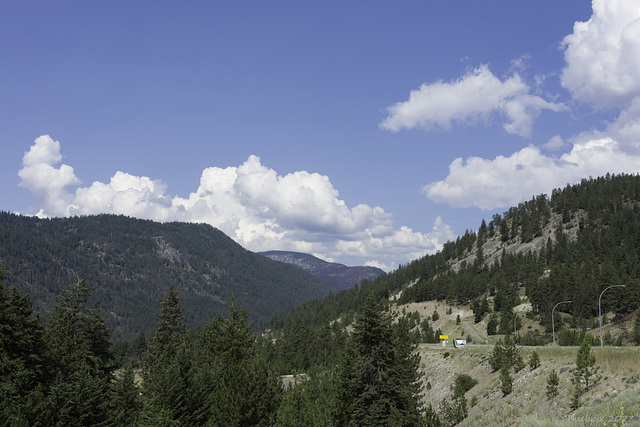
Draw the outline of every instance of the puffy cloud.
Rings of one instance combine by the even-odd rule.
[[[336,245],[336,252],[339,256],[360,257],[375,256],[379,258],[388,258],[389,253],[397,255],[390,258],[396,260],[400,258],[407,260],[416,259],[428,253],[434,253],[442,248],[442,243],[454,239],[455,235],[449,226],[444,223],[441,217],[438,217],[430,233],[414,232],[411,228],[404,226],[385,234],[373,235],[366,239],[354,240],[339,240]],[[375,261],[369,261],[369,265],[375,265]]]
[[[603,129],[583,132],[569,139],[572,149],[558,157],[545,156],[537,147],[529,146],[508,156],[499,156],[493,159],[475,157],[455,159],[449,166],[449,175],[444,179],[424,186],[423,191],[432,200],[462,207],[476,206],[486,210],[516,205],[525,198],[576,182],[587,176],[599,176],[609,173],[640,173],[640,55],[640,4],[635,0],[593,0],[593,14],[587,22],[575,22],[573,33],[565,37],[563,43],[566,64],[561,75],[561,82],[576,100],[589,103],[599,108],[611,108],[622,109],[617,118]],[[533,115],[520,111],[521,105],[532,103],[531,111],[538,111],[555,105],[546,105],[544,100],[538,98],[522,101],[515,107],[509,107],[507,99],[504,109],[511,122],[504,127],[514,126],[513,132],[521,133],[521,129],[530,128]],[[547,150],[558,150],[565,147],[563,139],[557,134],[541,147]]]
[[[466,207],[475,206],[486,210],[517,205],[526,198],[543,193],[550,194],[551,190],[575,182],[589,176],[601,176],[607,173],[640,173],[640,101],[637,100],[603,131],[591,131],[582,133],[571,139],[573,146],[570,152],[564,154],[557,158],[543,155],[537,147],[529,146],[507,157],[501,156],[491,159],[472,157],[466,159],[458,158],[449,165],[449,175],[443,180],[426,185],[423,189],[427,197],[437,202],[444,202],[456,207]],[[558,142],[555,136],[551,141]]]
[[[70,210],[70,214],[77,215],[84,215],[100,213],[122,213],[133,217],[153,219],[159,221],[169,221],[175,217],[172,206],[171,198],[165,194],[166,185],[157,180],[152,180],[147,177],[139,177],[118,171],[110,180],[108,184],[95,182],[89,187],[77,189]]]
[[[482,65],[458,80],[450,83],[439,82],[421,85],[420,89],[411,91],[408,100],[388,107],[389,116],[379,124],[382,129],[396,131],[420,127],[426,130],[437,128],[448,130],[454,122],[465,124],[482,120],[488,120],[493,113],[499,113],[507,117],[509,121],[502,126],[509,133],[527,136],[531,134],[533,120],[539,115],[542,110],[566,111],[564,104],[548,102],[537,96],[530,95],[528,86],[517,73],[502,81],[492,73],[486,65]]]
[[[183,198],[166,194],[166,185],[160,181],[119,171],[106,183],[96,181],[87,187],[78,187],[81,183],[68,165],[61,165],[60,144],[46,135],[37,139],[23,160],[23,167],[20,171],[21,185],[33,191],[38,197],[42,208],[38,215],[55,216],[82,215],[105,213],[120,214],[159,221],[183,221],[208,223],[218,228],[247,248],[256,251],[275,249],[292,250],[316,254],[329,259],[350,256],[373,260],[381,265],[395,265],[438,250],[444,242],[455,237],[449,228],[439,217],[431,233],[416,232],[406,227],[394,228],[392,215],[381,208],[360,204],[350,209],[326,176],[301,170],[282,176],[262,164],[257,156],[251,156],[241,166],[224,168],[212,167],[203,170],[197,190]],[[71,186],[77,187],[73,193]]]
[[[23,157],[23,167],[18,174],[21,179],[20,185],[30,189],[46,207],[46,211],[53,215],[70,215],[70,195],[64,191],[66,187],[82,183],[75,175],[73,168],[67,165],[59,165],[62,160],[59,141],[55,141],[48,135],[43,135],[36,139],[34,144]],[[45,211],[40,211],[39,215],[45,215]]]
[[[640,94],[640,24],[640,3],[636,0],[592,0],[593,14],[587,22],[575,22],[573,33],[565,37],[563,43],[566,64],[561,75],[561,84],[570,91],[575,99],[586,103],[590,103],[599,108],[608,107],[626,107],[632,99]]]

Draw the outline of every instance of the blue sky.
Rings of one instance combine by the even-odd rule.
[[[384,1],[224,1],[168,2],[0,1],[0,210],[53,217],[108,212],[163,221],[192,221],[213,224],[250,250],[298,250],[347,264],[371,264],[388,269],[439,249],[446,242],[522,201],[589,176],[640,171],[640,5],[636,0],[484,1],[427,0],[398,2]]]

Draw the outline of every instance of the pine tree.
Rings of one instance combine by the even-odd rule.
[[[210,413],[212,425],[260,426],[269,424],[271,419],[275,416],[281,395],[281,384],[279,378],[262,355],[258,353],[256,340],[247,319],[249,314],[246,310],[238,308],[233,300],[229,306],[229,319],[215,321],[208,334],[200,334],[195,344],[203,348],[216,348],[217,355],[210,367],[215,379],[211,399]],[[212,340],[208,343],[198,343],[199,340]]]
[[[466,397],[463,395],[452,395],[451,400],[444,399],[440,404],[440,411],[445,425],[457,425],[468,416],[468,406]]]
[[[143,419],[151,414],[160,414],[164,421],[181,425],[202,425],[209,417],[210,386],[203,390],[198,387],[203,382],[196,382],[196,376],[197,372],[194,366],[189,344],[185,341],[177,345],[169,345],[154,363],[153,370],[144,378],[144,403],[145,407]],[[152,417],[143,423],[152,424],[159,422]],[[211,385],[214,380],[213,375],[209,375],[208,381]]]
[[[591,350],[590,345],[586,337],[585,337],[578,351],[576,359],[576,366],[574,374],[577,382],[581,382],[584,381],[585,385],[585,390],[589,390],[589,382],[592,377],[597,376],[600,367],[595,366],[596,360],[595,354]]]
[[[376,310],[375,300],[369,296],[356,321],[353,334],[340,362],[338,374],[338,405],[336,413],[336,425],[416,425],[420,422],[419,384],[419,360],[413,353],[414,348],[406,338],[407,333],[401,331],[395,338],[391,326],[391,321],[388,316]]]
[[[531,354],[529,360],[529,365],[531,369],[532,370],[533,370],[537,369],[540,365],[540,357],[537,351],[535,349]]]
[[[73,283],[56,298],[58,302],[48,323],[47,334],[52,359],[58,371],[64,376],[76,371],[81,371],[87,368],[95,369],[96,373],[104,377],[110,377],[112,369],[109,363],[112,358],[109,339],[111,332],[97,310],[87,308],[87,301],[90,293],[88,285],[85,280],[76,277]]]
[[[87,304],[89,289],[86,282],[76,277],[75,281],[57,297],[58,302],[48,324],[46,335],[49,345],[52,371],[55,375],[50,390],[51,418],[43,423],[48,424],[76,426],[103,424],[109,420],[109,397],[112,374],[110,345],[109,341],[110,331],[96,309],[88,309]]]
[[[552,398],[558,395],[558,391],[559,379],[557,372],[554,370],[552,370],[549,375],[547,379],[547,389],[546,394],[548,398]]]
[[[504,368],[502,368],[501,373],[500,380],[501,378],[501,391],[503,392],[503,396],[505,396],[511,393],[513,389],[513,380],[510,374],[508,366]]]
[[[572,379],[573,387],[569,407],[574,410],[577,410],[581,405],[580,398],[584,392],[582,388],[581,382],[579,376],[574,376]]]
[[[128,364],[123,371],[115,378],[111,385],[112,391],[112,398],[110,404],[110,425],[134,425],[142,408],[142,403],[140,397],[140,392],[135,383],[134,369]]]
[[[516,359],[513,365],[514,371],[516,373],[520,372],[525,366],[525,364],[521,354],[518,352],[517,356],[516,354]]]
[[[145,377],[145,383],[151,380],[153,369],[165,350],[171,347],[173,352],[183,342],[187,339],[186,329],[183,323],[184,317],[183,313],[184,309],[179,305],[180,300],[180,296],[175,287],[171,287],[162,300],[160,310],[156,315],[159,319],[156,330],[151,338],[146,351],[143,357],[143,369]]]
[[[509,368],[516,366],[520,370],[524,365],[520,352],[511,336],[507,335],[503,341],[501,340],[495,345],[489,358],[489,364],[494,372],[500,370],[505,367]]]
[[[280,427],[315,426],[325,426],[332,425],[332,411],[336,405],[335,398],[334,373],[330,370],[322,372],[313,372],[308,375],[302,375],[298,377],[298,382],[284,392],[282,401],[278,408],[275,426]]]
[[[45,367],[47,363],[45,352],[46,350],[43,338],[44,329],[39,318],[34,316],[29,297],[23,295],[13,286],[10,296],[4,283],[4,273],[0,268],[0,403],[0,424],[11,423],[32,425],[37,424],[41,413],[45,410],[46,400],[44,394],[47,378]]]

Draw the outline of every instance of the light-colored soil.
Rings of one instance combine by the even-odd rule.
[[[626,425],[640,425],[640,347],[593,349],[600,372],[600,379],[580,398],[584,407],[576,412],[569,409],[572,387],[571,379],[578,348],[541,347],[536,349],[541,357],[541,366],[534,370],[530,369],[527,362],[533,349],[527,347],[520,350],[527,366],[518,373],[511,373],[513,380],[513,392],[505,397],[501,391],[500,373],[491,371],[488,361],[492,348],[468,346],[464,349],[427,347],[421,346],[420,351],[424,376],[424,402],[438,409],[443,399],[451,397],[451,386],[457,374],[468,374],[479,382],[466,394],[467,400],[477,399],[477,403],[469,409],[468,417],[460,424],[470,426],[511,425],[597,425],[587,423],[567,424],[568,420],[574,423],[576,415],[593,413],[608,417],[620,415],[616,399],[626,396],[632,399],[633,405],[626,408]],[[547,376],[555,368],[560,378],[559,395],[551,400],[546,397]]]

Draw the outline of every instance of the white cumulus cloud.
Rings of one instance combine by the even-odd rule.
[[[607,173],[640,173],[640,101],[635,101],[630,108],[625,111],[603,131],[591,131],[582,133],[571,139],[572,149],[558,158],[546,156],[535,146],[528,146],[507,157],[501,156],[491,159],[472,157],[465,159],[457,158],[450,164],[448,176],[443,180],[426,185],[423,189],[427,197],[437,202],[444,202],[453,206],[464,207],[475,206],[486,210],[502,207],[513,206],[534,195],[543,193],[550,194],[552,190],[591,176],[601,176]]]
[[[575,22],[573,33],[565,37],[562,45],[565,50],[565,64],[560,81],[577,101],[588,103],[598,108],[612,108],[620,112],[617,118],[602,129],[585,131],[568,139],[567,143],[558,135],[552,137],[541,147],[547,150],[559,150],[571,143],[571,150],[557,157],[546,156],[537,147],[530,145],[508,156],[498,156],[493,159],[474,157],[456,159],[449,165],[449,174],[445,179],[425,185],[423,189],[427,197],[435,201],[461,207],[475,206],[486,210],[512,206],[537,194],[544,193],[591,176],[601,176],[607,173],[639,173],[640,168],[640,4],[637,0],[593,0],[593,16],[586,22]],[[513,114],[511,125],[527,128],[527,114],[520,114],[516,108],[508,114]],[[546,101],[530,100],[536,103]]]
[[[640,3],[636,0],[592,0],[593,14],[587,22],[575,22],[572,34],[565,37],[563,44],[566,64],[561,75],[561,84],[570,91],[575,99],[601,108],[608,107],[626,107],[636,97],[640,95]]]
[[[47,134],[36,138],[35,142],[25,154],[23,158],[23,167],[18,174],[21,179],[20,185],[30,189],[53,215],[69,215],[71,195],[65,192],[65,187],[73,185],[78,185],[82,183],[75,175],[73,168],[64,164],[57,167],[62,159],[59,142],[52,140]],[[39,213],[43,215],[44,211]]]
[[[488,120],[495,112],[507,117],[508,121],[503,124],[504,129],[509,133],[530,137],[533,121],[542,110],[563,111],[567,109],[563,104],[548,102],[537,96],[529,95],[529,87],[516,73],[502,81],[490,71],[487,65],[482,65],[455,81],[446,83],[442,81],[421,85],[419,89],[411,91],[407,101],[397,103],[387,108],[390,115],[379,124],[382,129],[394,131],[419,127],[428,130],[435,128],[450,129],[453,123],[464,124]]]
[[[455,237],[450,229],[439,217],[431,233],[416,232],[407,227],[394,228],[393,216],[381,208],[360,204],[350,208],[340,197],[327,176],[300,170],[283,176],[262,164],[259,157],[251,156],[241,166],[224,168],[212,167],[203,170],[198,188],[186,197],[167,195],[164,182],[119,171],[107,182],[94,182],[89,186],[82,187],[71,166],[61,164],[60,144],[47,135],[38,138],[23,159],[23,167],[19,172],[22,185],[35,193],[41,205],[40,215],[55,216],[85,215],[104,213],[120,214],[159,221],[183,221],[208,223],[218,228],[247,248],[256,251],[276,249],[291,250],[317,254],[330,259],[346,256],[361,258],[375,264],[393,266],[441,249],[443,243]]]

